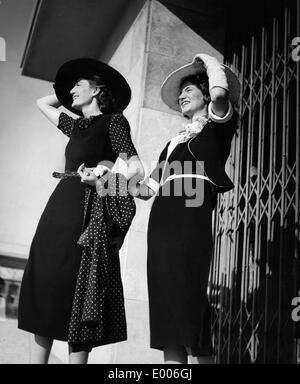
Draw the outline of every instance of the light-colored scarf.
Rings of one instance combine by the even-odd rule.
[[[185,129],[183,131],[179,132],[180,140],[181,138],[180,143],[188,141],[191,138],[195,136],[201,132],[206,124],[207,124],[209,120],[210,119],[205,116],[199,116],[201,117],[197,117],[195,121],[191,123],[185,125]]]
[[[200,116],[192,123],[186,124],[183,131],[180,131],[178,135],[171,139],[170,143],[168,147],[168,151],[166,161],[177,146],[179,144],[186,142],[201,132],[206,124],[209,122],[209,118],[208,118],[204,116]]]

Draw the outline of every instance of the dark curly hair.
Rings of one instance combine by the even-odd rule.
[[[206,70],[204,64],[202,60],[198,58],[196,61],[196,65],[198,66],[198,70],[197,74],[188,76],[182,79],[180,83],[180,90],[181,90],[184,84],[184,83],[189,82],[197,86],[201,91],[203,95],[203,99],[206,104],[208,105],[211,101],[209,90],[209,81]],[[239,113],[237,105],[234,109],[232,120],[232,128],[233,126],[235,131],[239,128],[240,118]]]
[[[196,62],[195,60],[195,65],[197,65],[197,74],[188,76],[182,79],[180,83],[180,90],[181,90],[184,84],[184,83],[189,82],[197,86],[201,91],[203,95],[204,103],[209,104],[211,100],[209,90],[209,81],[206,69],[204,63],[201,59],[197,58]]]
[[[100,110],[103,114],[109,114],[116,113],[120,112],[120,108],[119,108],[117,100],[114,97],[111,89],[107,84],[104,78],[98,75],[93,75],[88,78],[87,79],[91,86],[99,87],[100,91],[98,95],[97,94],[97,99]]]

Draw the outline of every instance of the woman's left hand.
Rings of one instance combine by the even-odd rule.
[[[77,171],[81,178],[81,182],[82,182],[94,187],[96,186],[97,179],[98,179],[96,175],[94,174],[93,169],[95,168],[88,168],[83,164],[81,164]]]

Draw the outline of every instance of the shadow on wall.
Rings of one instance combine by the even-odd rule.
[[[249,2],[237,0],[200,0],[185,0],[184,2],[179,0],[158,0],[185,23],[196,33],[199,35],[226,57],[230,57],[238,45],[240,40],[247,40],[251,31],[258,28],[268,20],[271,15],[279,15],[282,11],[282,4],[288,0],[279,1],[267,0],[253,0]],[[224,50],[224,42],[221,36],[225,37],[226,43],[225,42],[226,52]],[[216,33],[217,29],[224,30],[221,34]],[[232,34],[227,32],[232,30]]]

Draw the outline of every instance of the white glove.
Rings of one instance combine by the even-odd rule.
[[[103,176],[104,173],[110,170],[109,168],[103,165],[98,164],[93,170],[93,172],[98,178]]]
[[[216,58],[206,54],[198,54],[194,57],[193,62],[196,66],[198,61],[198,64],[200,60],[202,60],[206,69],[209,80],[209,90],[210,90],[215,87],[220,87],[228,91],[229,90],[228,83],[224,68],[219,62]]]

